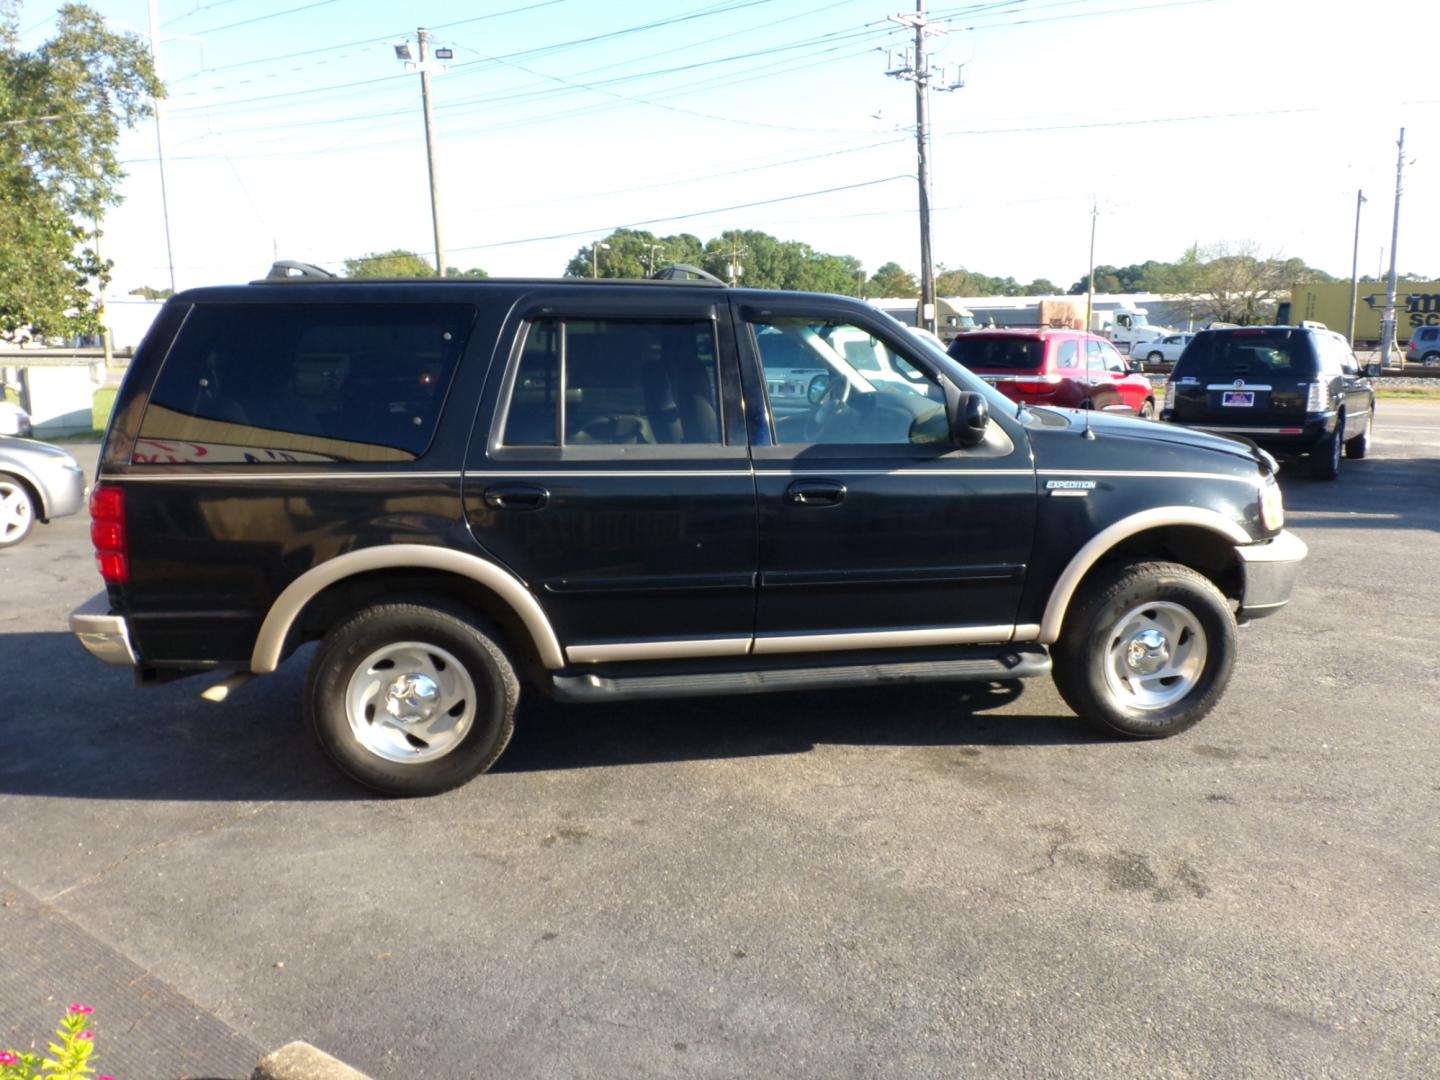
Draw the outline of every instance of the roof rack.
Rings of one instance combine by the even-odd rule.
[[[264,280],[270,281],[279,280],[318,280],[335,279],[338,275],[313,264],[295,260],[277,260],[272,265]]]
[[[682,280],[694,283],[705,283],[723,287],[726,283],[714,275],[702,269],[689,264],[676,263],[652,274],[652,280]]]

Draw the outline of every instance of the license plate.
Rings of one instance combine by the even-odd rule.
[[[1254,391],[1224,391],[1222,398],[1222,406],[1231,407],[1252,407],[1254,403]]]

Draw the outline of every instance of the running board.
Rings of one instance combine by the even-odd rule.
[[[1052,665],[1047,651],[1038,647],[1004,647],[991,650],[975,650],[963,658],[741,671],[632,675],[568,674],[551,677],[552,693],[557,700],[574,703],[822,690],[857,686],[911,684],[952,681],[979,682],[1037,677],[1049,673]]]

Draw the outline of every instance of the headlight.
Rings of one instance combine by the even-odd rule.
[[[1260,493],[1259,515],[1262,526],[1268,531],[1277,531],[1284,527],[1284,511],[1281,491],[1273,476],[1267,480]]]

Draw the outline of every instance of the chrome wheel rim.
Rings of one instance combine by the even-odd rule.
[[[1138,606],[1125,613],[1114,625],[1108,637],[1104,661],[1105,681],[1112,696],[1122,705],[1145,711],[1163,710],[1181,700],[1195,688],[1204,671],[1208,653],[1206,634],[1195,614],[1185,607],[1174,603],[1157,601]]]
[[[345,695],[345,708],[352,735],[365,750],[389,762],[412,764],[436,760],[454,750],[471,730],[476,715],[477,691],[468,669],[449,652],[430,643],[407,641],[388,644],[366,656],[350,675]]]
[[[0,544],[7,544],[19,541],[28,531],[32,522],[33,510],[28,494],[19,484],[9,481],[0,481]]]

